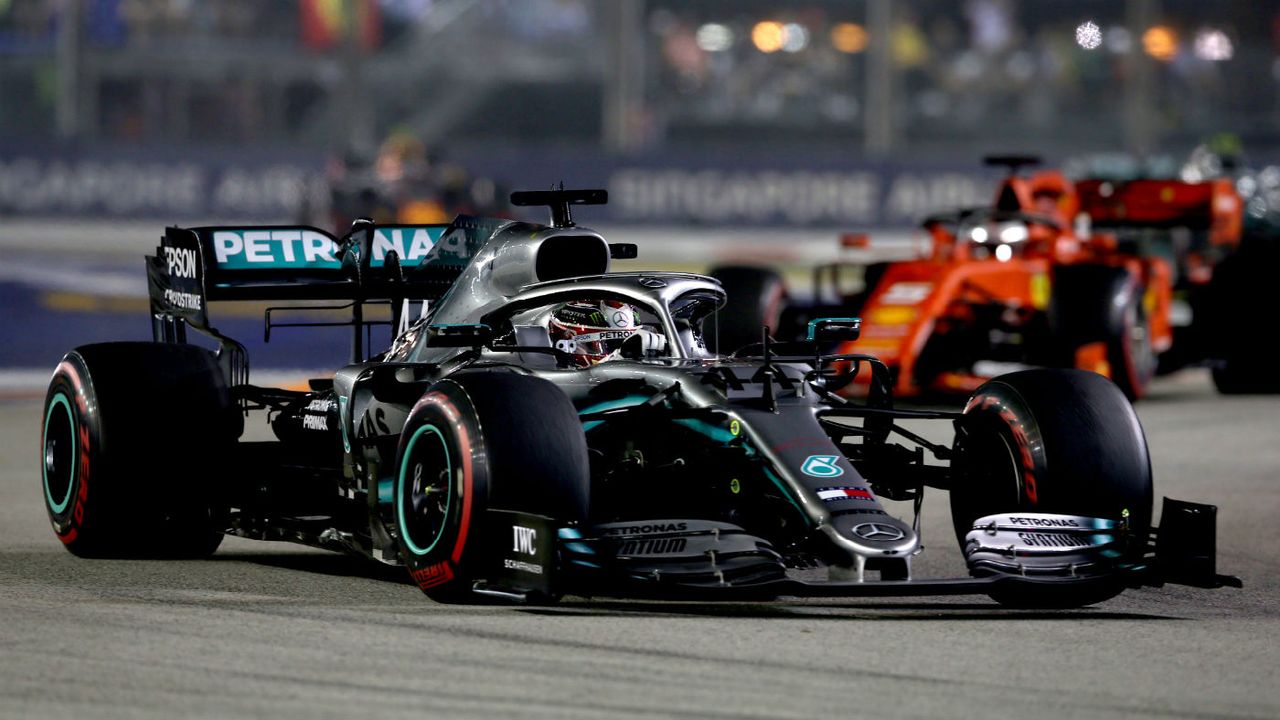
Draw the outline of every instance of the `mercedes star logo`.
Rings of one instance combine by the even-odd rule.
[[[871,540],[888,541],[899,540],[905,537],[905,533],[898,527],[891,525],[879,523],[863,523],[853,527],[853,533],[858,537],[867,540]]]
[[[664,287],[667,285],[666,281],[660,278],[652,277],[642,277],[638,283],[645,287],[655,289]]]

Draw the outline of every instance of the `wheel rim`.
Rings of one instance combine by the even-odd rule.
[[[54,514],[62,514],[69,503],[75,478],[77,443],[74,418],[70,404],[65,394],[57,392],[49,404],[44,425],[42,473],[45,494],[48,505]]]
[[[1149,324],[1146,320],[1146,315],[1141,306],[1141,299],[1131,305],[1126,322],[1128,351],[1136,381],[1144,382],[1154,370],[1155,358],[1151,343]]]
[[[453,476],[451,460],[445,438],[436,426],[428,424],[415,431],[406,447],[397,483],[397,508],[400,531],[408,550],[416,555],[426,555],[436,546],[444,532],[448,521],[453,492]]]

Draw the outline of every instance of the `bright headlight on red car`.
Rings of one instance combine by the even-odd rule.
[[[1015,243],[1027,240],[1029,233],[1026,225],[1020,224],[1012,224],[1003,226],[999,232],[999,238],[1002,243]]]

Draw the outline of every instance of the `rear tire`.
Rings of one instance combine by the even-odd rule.
[[[989,381],[976,391],[966,406],[954,448],[951,506],[954,528],[960,544],[977,519],[990,514],[1014,512],[1045,512],[1122,520],[1126,515],[1133,544],[1126,552],[1140,552],[1150,531],[1153,493],[1150,463],[1145,437],[1133,407],[1111,382],[1088,371],[1039,369],[1008,374]],[[1124,586],[1118,581],[1081,589],[1019,585],[990,593],[1001,604],[1029,607],[1078,607],[1100,602],[1118,594]]]
[[[489,560],[484,542],[486,510],[493,508],[543,515],[564,523],[585,521],[588,511],[590,480],[586,440],[576,411],[564,392],[544,379],[501,371],[463,372],[433,384],[414,407],[401,433],[395,490],[396,533],[401,555],[414,582],[433,600],[451,602],[473,600],[471,590]]]
[[[771,335],[779,332],[783,312],[788,304],[785,284],[781,276],[772,270],[746,266],[727,266],[713,269],[709,274],[720,282],[727,295],[728,303],[711,321],[710,327],[703,327],[709,350],[721,354],[729,354],[749,344],[761,342],[762,327],[768,327]]]
[[[1139,280],[1123,268],[1100,265],[1081,264],[1055,267],[1050,312],[1050,323],[1054,336],[1063,346],[1064,365],[1074,367],[1076,350],[1097,341],[1105,345],[1109,376],[1131,402],[1144,397],[1158,364],[1151,340],[1151,325],[1143,302],[1144,290]]]
[[[222,468],[242,427],[213,354],[194,346],[142,342],[87,345],[67,354],[57,368],[46,396],[42,436],[42,479],[46,508],[56,535],[73,554],[88,557],[202,557],[212,554],[221,542],[224,514],[217,492]]]
[[[1280,394],[1280,377],[1268,353],[1260,351],[1257,341],[1258,317],[1273,318],[1277,304],[1272,286],[1274,270],[1280,262],[1280,238],[1246,238],[1240,250],[1217,265],[1206,295],[1206,321],[1202,334],[1211,338],[1205,345],[1213,363],[1212,378],[1217,390],[1224,394]]]

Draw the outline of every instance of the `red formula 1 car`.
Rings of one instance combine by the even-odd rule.
[[[1123,251],[1165,259],[1173,270],[1174,303],[1172,317],[1174,340],[1172,350],[1160,357],[1160,370],[1167,373],[1194,363],[1210,363],[1216,384],[1222,392],[1251,392],[1280,389],[1280,382],[1272,369],[1259,362],[1251,342],[1254,313],[1276,304],[1269,283],[1277,259],[1275,229],[1261,222],[1246,226],[1243,200],[1231,178],[1220,178],[1194,183],[1170,178],[1129,180],[1087,179],[1075,183],[1082,213],[1089,218],[1094,229],[1113,233]]]
[[[915,260],[873,264],[835,263],[815,269],[814,301],[807,305],[789,298],[778,274],[758,268],[724,267],[712,272],[740,304],[735,320],[721,324],[720,341],[724,347],[758,340],[762,324],[784,338],[800,334],[811,317],[860,314],[864,321],[862,339],[838,351],[876,353],[892,370],[896,395],[970,391],[992,376],[1027,366],[1076,367],[1110,376],[1131,400],[1142,397],[1156,369],[1158,355],[1171,348],[1172,268],[1167,259],[1120,251],[1114,234],[1078,235],[1073,226],[1080,202],[1072,184],[1057,171],[1021,176],[1017,168],[1033,160],[1021,157],[989,158],[990,163],[1010,166],[992,205],[931,216],[922,224],[930,240],[927,250]],[[859,292],[843,292],[842,276],[862,271],[864,284]]]

